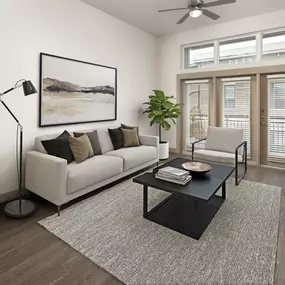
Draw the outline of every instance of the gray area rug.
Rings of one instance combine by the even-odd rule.
[[[161,285],[189,284],[198,285],[273,285],[277,243],[281,188],[247,181],[243,181],[238,187],[234,186],[233,181],[229,179],[227,191],[227,199],[199,241],[195,240],[142,218],[142,187],[128,180],[63,211],[60,217],[56,215],[47,218],[39,222],[42,226],[101,267],[128,285]],[[153,206],[165,198],[168,194],[151,188],[149,196],[149,205]]]

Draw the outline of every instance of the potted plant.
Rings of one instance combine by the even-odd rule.
[[[155,125],[153,124],[158,124],[159,128],[159,159],[167,159],[169,156],[169,143],[162,140],[162,128],[167,131],[171,128],[171,123],[176,124],[176,120],[181,114],[180,105],[170,102],[175,96],[165,96],[164,92],[160,90],[153,90],[154,95],[149,96],[149,102],[142,103],[149,106],[143,113],[147,113],[150,120],[151,118],[150,125],[151,126]]]

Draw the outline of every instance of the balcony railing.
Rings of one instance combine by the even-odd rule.
[[[268,124],[268,157],[269,161],[276,161],[281,159],[285,160],[285,121],[277,121],[272,119]],[[207,136],[208,120],[207,116],[201,116],[197,117],[191,116],[190,121],[190,143],[196,140],[201,139]],[[244,129],[245,133],[245,138],[248,142],[248,149],[250,155],[251,147],[251,132],[250,119],[231,118],[227,117],[224,120],[224,127],[235,128],[240,128]]]

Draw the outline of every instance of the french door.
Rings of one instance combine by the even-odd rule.
[[[261,80],[262,89],[261,87],[260,116],[260,161],[262,165],[268,165],[272,166],[285,167],[285,74],[280,74],[278,75],[262,75]]]

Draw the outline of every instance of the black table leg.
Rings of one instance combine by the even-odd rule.
[[[144,185],[143,188],[143,217],[146,218],[148,214],[148,186]]]
[[[226,199],[226,181],[222,186],[222,198],[225,199]]]

